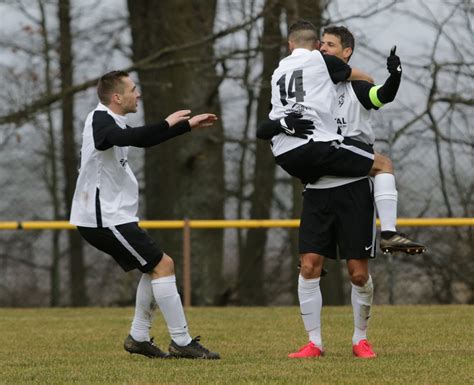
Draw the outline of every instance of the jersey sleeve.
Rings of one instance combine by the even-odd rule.
[[[96,111],[93,116],[92,127],[93,131],[94,145],[97,150],[103,151],[115,146],[123,147],[127,146],[142,147],[150,147],[163,142],[176,136],[183,134],[191,129],[187,121],[178,124],[170,127],[165,119],[156,124],[148,125],[137,127],[128,127],[124,129],[118,126],[114,119],[105,111]]]
[[[357,98],[364,108],[368,110],[373,109],[377,109],[384,104],[379,102],[374,98],[374,92],[376,92],[378,87],[371,83],[366,81],[359,80],[357,81],[353,81],[351,82],[353,90],[357,97]]]
[[[383,85],[374,85],[371,83],[364,81],[352,81],[352,86],[357,97],[360,102],[367,110],[380,108],[385,104],[393,101],[399,88],[401,76],[391,75],[387,79]]]
[[[257,129],[257,133],[256,135],[258,139],[269,140],[273,138],[275,136],[281,133],[281,127],[279,121],[269,120],[271,119],[266,119],[260,123]]]
[[[334,84],[336,84],[342,81],[346,81],[350,77],[352,69],[349,65],[342,60],[335,56],[329,55],[322,55],[328,70],[330,77]]]

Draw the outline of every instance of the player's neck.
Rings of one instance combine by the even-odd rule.
[[[121,107],[113,104],[108,105],[106,107],[110,109],[113,113],[117,115],[124,116],[127,114],[125,113],[124,113]]]

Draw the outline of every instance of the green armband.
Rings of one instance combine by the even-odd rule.
[[[379,85],[371,88],[369,92],[369,97],[371,102],[374,106],[379,108],[383,107],[384,104],[378,99],[377,92],[380,87],[381,89],[381,85]]]

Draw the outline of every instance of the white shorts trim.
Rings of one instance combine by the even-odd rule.
[[[109,228],[120,243],[137,259],[142,266],[146,265],[147,264],[146,260],[141,257],[138,253],[128,242],[118,230],[113,226],[109,227]]]
[[[372,160],[374,160],[374,154],[371,153],[361,149],[355,146],[349,145],[343,144],[345,143],[340,143],[338,146],[338,147],[343,148],[347,150],[357,154],[363,156]]]

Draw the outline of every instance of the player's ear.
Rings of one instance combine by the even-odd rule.
[[[321,46],[321,42],[319,39],[315,41],[314,45],[314,49],[319,50],[320,50]]]
[[[288,49],[290,53],[294,50],[295,46],[294,48],[294,44],[290,39],[288,42]]]
[[[349,59],[351,56],[353,52],[353,51],[351,47],[347,47],[343,49],[343,56],[346,60],[350,60]]]
[[[122,100],[122,98],[120,94],[118,93],[113,93],[111,99],[111,101],[116,103],[117,104],[121,104]]]

